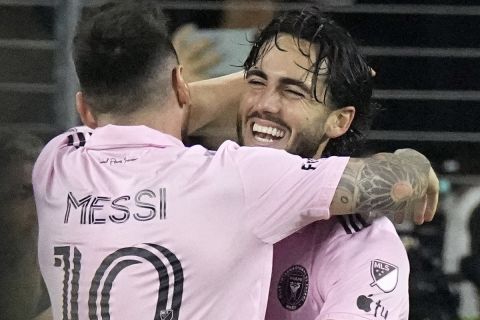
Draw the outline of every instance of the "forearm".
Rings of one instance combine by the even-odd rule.
[[[209,126],[219,127],[220,126],[232,126],[234,129],[238,109],[242,95],[246,88],[243,71],[216,78],[189,83],[192,101],[192,107],[189,122],[189,134],[194,133],[200,129],[208,129]]]
[[[351,158],[337,188],[331,208],[332,214],[362,213],[367,214],[371,212],[401,212],[412,208],[414,201],[425,196],[429,183],[430,163],[423,155],[413,150],[400,150],[394,154],[386,153],[377,154],[369,158],[358,159]]]
[[[31,320],[52,320],[53,318],[52,311],[50,307],[49,309],[48,309],[44,311],[40,314],[38,315],[34,318]]]

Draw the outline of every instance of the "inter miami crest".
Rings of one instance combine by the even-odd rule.
[[[288,310],[294,311],[301,307],[304,303],[307,297],[309,282],[308,278],[308,274],[306,270],[303,266],[298,265],[294,265],[287,269],[281,276],[278,284],[277,291],[278,298],[282,306]]]
[[[398,280],[398,267],[394,265],[384,261],[380,260],[372,260],[371,263],[371,275],[374,281],[370,285],[371,287],[376,286],[384,292],[387,293],[393,291],[396,287]]]

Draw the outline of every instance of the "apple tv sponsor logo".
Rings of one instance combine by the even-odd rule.
[[[364,312],[369,313],[373,312],[374,317],[378,318],[382,318],[385,320],[387,320],[389,311],[382,305],[381,300],[374,301],[371,297],[374,295],[372,294],[371,294],[367,296],[363,295],[360,295],[357,299],[357,307],[361,310],[366,311]]]

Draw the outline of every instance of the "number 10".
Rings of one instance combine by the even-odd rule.
[[[99,320],[97,312],[100,308],[100,319],[110,319],[110,293],[115,279],[122,270],[129,266],[142,263],[149,263],[154,266],[158,277],[158,294],[154,320],[178,320],[183,292],[183,271],[181,263],[173,253],[164,247],[154,244],[144,244],[144,247],[130,247],[122,248],[105,257],[96,271],[89,289],[88,304],[89,320]],[[78,320],[78,302],[82,255],[77,247],[61,246],[54,248],[54,267],[63,267],[64,276],[63,283],[63,297],[62,304],[63,320]],[[167,306],[170,289],[173,291],[171,305]],[[168,264],[173,271],[173,280],[167,269]],[[70,256],[73,248],[73,267],[71,268]],[[70,295],[70,309],[68,301]],[[99,294],[101,298],[98,300]]]

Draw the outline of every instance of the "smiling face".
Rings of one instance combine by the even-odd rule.
[[[308,71],[315,60],[315,48],[306,41],[299,41],[303,52],[310,52],[310,57],[306,57],[299,50],[297,41],[288,35],[280,34],[277,40],[280,50],[272,43],[267,43],[269,50],[246,74],[248,89],[242,99],[237,120],[237,129],[240,143],[247,146],[262,146],[280,149],[308,158],[320,156],[328,140],[326,133],[326,124],[331,112],[326,105],[315,100],[312,91],[312,73]],[[319,75],[317,83],[317,96],[324,97],[323,77]]]

